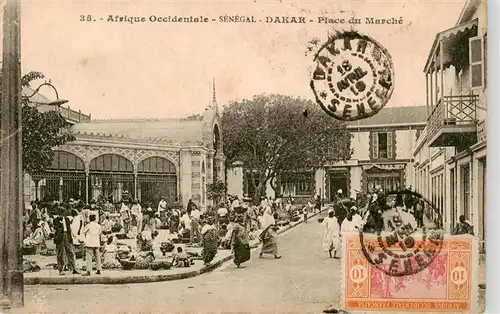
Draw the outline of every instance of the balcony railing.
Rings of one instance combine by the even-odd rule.
[[[429,135],[432,139],[444,126],[462,126],[471,125],[476,123],[476,108],[478,100],[479,100],[478,95],[458,95],[454,96],[445,96],[441,98],[429,117]]]
[[[76,111],[72,109],[68,106],[69,107],[64,107],[60,106],[60,112],[63,117],[74,122],[87,122],[91,120],[91,116],[87,114],[84,114],[80,111]]]

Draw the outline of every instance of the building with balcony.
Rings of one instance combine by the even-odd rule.
[[[437,33],[424,68],[424,73],[427,80],[426,93],[427,97],[428,119],[427,125],[415,144],[413,155],[415,159],[414,167],[415,175],[413,184],[417,190],[434,203],[441,213],[443,218],[440,222],[445,230],[452,231],[460,215],[464,215],[474,227],[474,233],[484,240],[486,196],[486,172],[487,78],[486,74],[487,38],[486,3],[479,0],[468,0],[465,5],[455,26]]]
[[[51,101],[39,93],[31,99],[40,111],[58,110],[74,133],[76,140],[54,148],[55,155],[51,167],[44,172],[25,176],[25,202],[37,199],[45,199],[66,201],[71,198],[88,201],[102,197],[119,203],[125,193],[144,202],[150,202],[156,205],[163,196],[170,203],[178,201],[185,205],[190,198],[203,209],[209,204],[205,186],[218,178],[224,180],[225,170],[219,112],[214,89],[212,103],[206,108],[204,114],[182,119],[117,119],[97,120],[69,108],[56,108],[44,105]]]
[[[298,171],[292,174],[283,174],[279,176],[280,184],[278,193],[285,197],[292,196],[297,202],[301,200],[308,201],[320,194],[325,201],[332,201],[338,189],[342,189],[345,196],[355,196],[358,191],[370,192],[377,188],[386,191],[393,191],[409,186],[413,181],[413,147],[417,138],[426,126],[427,118],[427,106],[406,106],[404,107],[386,107],[374,116],[362,120],[347,122],[347,128],[352,135],[350,146],[352,153],[351,158],[344,162],[327,162],[325,166],[318,169],[306,171]],[[246,195],[252,196],[254,192],[251,176],[240,164],[235,164],[228,172],[228,193],[241,196]],[[276,196],[269,183],[266,190],[268,196]]]

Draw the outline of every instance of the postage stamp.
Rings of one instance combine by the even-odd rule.
[[[357,233],[352,233],[343,235],[342,279],[343,308],[348,311],[361,312],[406,311],[429,312],[476,312],[478,296],[478,239],[469,235],[452,236],[448,235],[443,236],[441,240],[432,239],[426,249],[414,254],[414,259],[407,258],[407,248],[403,245],[396,245],[390,246],[383,242],[379,249],[379,260],[367,258],[365,251],[367,247],[374,247],[380,244],[380,236],[373,234],[364,234],[362,243]],[[426,237],[421,234],[413,238],[421,238],[414,243],[414,247],[420,247]],[[381,258],[383,249],[390,258]]]

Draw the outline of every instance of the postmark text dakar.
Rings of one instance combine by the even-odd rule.
[[[355,32],[344,32],[330,37],[328,41],[319,49],[314,58],[315,65],[310,84],[315,96],[316,100],[326,113],[338,119],[347,121],[360,119],[372,116],[382,109],[387,103],[391,96],[394,88],[394,67],[390,56],[386,49],[369,37]]]

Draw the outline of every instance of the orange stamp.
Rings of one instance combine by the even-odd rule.
[[[394,242],[390,233],[376,234],[351,233],[343,235],[342,278],[343,307],[346,311],[355,312],[413,311],[420,312],[478,312],[479,255],[477,238],[467,235],[454,236],[444,235],[437,237],[423,234],[414,236],[412,241]]]

